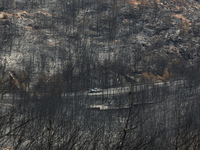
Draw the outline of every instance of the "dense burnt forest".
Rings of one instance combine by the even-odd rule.
[[[177,78],[182,77],[190,77],[198,76],[199,71],[199,36],[200,32],[199,19],[199,1],[173,1],[169,2],[165,1],[147,0],[111,0],[107,1],[101,0],[97,1],[87,0],[77,0],[73,1],[57,0],[36,1],[17,0],[1,1],[1,53],[2,61],[6,61],[7,70],[20,71],[29,74],[43,74],[50,76],[57,74],[62,74],[67,72],[75,77],[74,82],[78,81],[78,84],[82,84],[78,90],[94,87],[114,86],[120,80],[123,82],[128,82],[133,78],[139,82],[144,75],[153,75],[160,80],[166,71],[173,77]],[[69,77],[65,80],[71,80],[73,77]]]
[[[58,149],[117,149],[121,150],[130,149],[199,149],[199,125],[199,85],[200,61],[199,56],[200,44],[200,3],[196,0],[176,0],[170,1],[156,0],[24,0],[0,0],[0,56],[1,60],[0,75],[1,112],[0,117],[0,147],[14,149],[47,149],[51,150]],[[88,90],[97,87],[102,89],[102,93],[88,93]]]

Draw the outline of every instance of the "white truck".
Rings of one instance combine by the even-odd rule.
[[[90,88],[89,93],[96,93],[104,91],[102,89],[94,88],[95,89],[91,89]]]

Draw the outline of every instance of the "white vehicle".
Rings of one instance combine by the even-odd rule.
[[[95,89],[91,89],[90,88],[89,93],[95,93],[102,92],[102,90],[97,88],[93,88]]]

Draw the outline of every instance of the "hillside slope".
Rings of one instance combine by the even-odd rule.
[[[74,69],[72,74],[84,73],[88,69],[97,70],[97,66],[101,64],[109,64],[112,70],[117,64],[118,68],[127,68],[120,72],[120,76],[132,76],[146,72],[151,72],[155,75],[162,76],[166,69],[174,76],[179,76],[187,71],[180,71],[183,69],[187,70],[192,66],[199,67],[200,33],[200,3],[196,0],[174,0],[169,2],[161,0],[95,0],[75,0],[71,1],[59,0],[34,1],[18,0],[11,0],[7,1],[3,0],[0,5],[1,47],[1,58],[7,62],[7,68],[14,70],[22,70],[25,68],[32,68],[32,73],[40,73],[44,71],[51,75],[61,71],[68,65],[72,65]],[[80,71],[81,69],[85,68],[85,71]],[[95,76],[90,78],[95,80]]]

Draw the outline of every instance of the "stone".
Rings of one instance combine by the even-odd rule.
[[[4,14],[0,14],[0,19],[4,19],[5,18]]]

